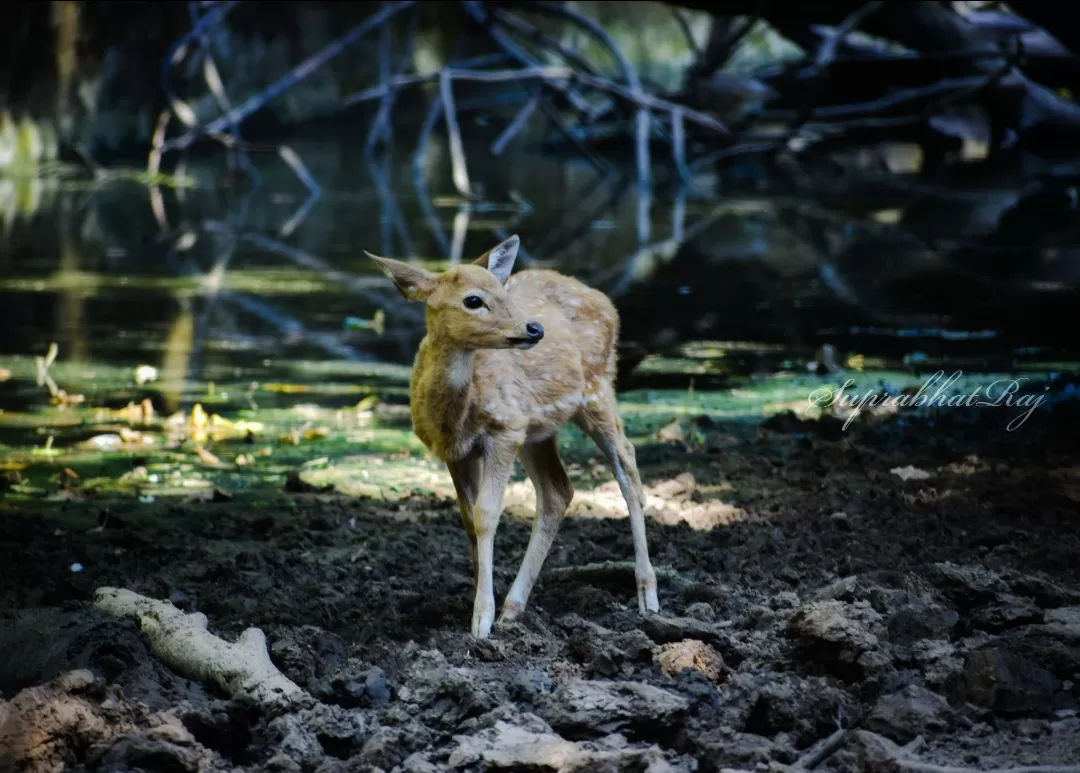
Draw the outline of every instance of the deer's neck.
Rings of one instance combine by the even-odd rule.
[[[429,417],[437,427],[443,446],[453,447],[466,439],[467,430],[472,417],[472,407],[477,398],[477,390],[473,379],[476,351],[446,346],[439,339],[429,338],[424,353],[424,400],[429,410]]]

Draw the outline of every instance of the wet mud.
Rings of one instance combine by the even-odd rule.
[[[650,548],[660,576],[661,615],[642,620],[635,607],[628,522],[581,510],[566,520],[522,620],[497,627],[487,642],[470,639],[471,571],[455,502],[433,497],[391,503],[336,494],[280,492],[266,501],[72,502],[34,511],[0,508],[0,771],[652,771],[797,769],[885,771],[898,758],[977,769],[1080,762],[1080,444],[1080,412],[1074,402],[1041,407],[1019,429],[1005,430],[1015,411],[954,409],[839,428],[831,421],[769,420],[765,425],[700,421],[692,448],[675,439],[638,445],[639,462],[650,493]],[[91,603],[100,586],[120,586],[207,616],[210,631],[229,641],[251,626],[263,630],[275,666],[307,693],[304,701],[276,710],[220,693],[163,666],[135,620],[113,617]],[[529,520],[507,513],[496,541],[496,592],[505,595],[529,537]],[[574,483],[583,493],[611,486],[591,459],[579,459]]]

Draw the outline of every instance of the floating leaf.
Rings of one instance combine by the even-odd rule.
[[[201,446],[197,446],[194,450],[195,455],[205,464],[213,466],[223,466],[222,460],[215,455]]]
[[[150,365],[140,365],[135,370],[134,376],[136,384],[141,385],[155,381],[158,377],[158,369]]]
[[[379,396],[373,394],[367,396],[359,401],[356,407],[356,412],[367,412],[372,410],[379,404],[380,400]]]

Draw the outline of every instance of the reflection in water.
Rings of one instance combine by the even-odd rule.
[[[918,350],[1012,357],[1018,347],[1071,345],[1059,322],[1075,299],[1077,252],[1044,234],[1041,244],[1013,239],[1008,277],[988,278],[971,256],[992,252],[998,213],[1017,203],[1021,187],[933,194],[886,181],[860,192],[826,182],[805,193],[713,192],[655,190],[644,208],[628,178],[590,165],[528,154],[492,156],[490,146],[467,147],[473,183],[484,188],[484,202],[468,204],[452,194],[449,154],[434,136],[414,175],[413,159],[390,148],[381,158],[365,157],[362,142],[294,142],[289,153],[252,154],[261,185],[248,191],[217,156],[189,165],[194,188],[166,189],[119,180],[81,191],[43,180],[0,180],[0,217],[6,239],[0,247],[0,315],[6,354],[38,354],[56,340],[64,359],[159,367],[176,379],[231,371],[244,377],[274,378],[276,361],[331,359],[409,364],[423,330],[423,310],[405,303],[363,256],[363,249],[404,259],[458,262],[479,254],[512,232],[524,239],[520,266],[557,267],[607,291],[621,308],[627,347],[671,355],[695,341],[751,342],[757,346],[705,347],[721,369],[811,359],[820,345],[899,358]],[[382,308],[386,330],[346,329],[346,317],[370,319]],[[724,181],[728,189],[740,186],[738,167]],[[760,187],[751,170],[745,189]]]

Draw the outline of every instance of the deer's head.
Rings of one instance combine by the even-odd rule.
[[[438,343],[464,349],[530,349],[543,338],[544,332],[539,322],[526,319],[516,307],[505,286],[514,265],[520,244],[519,238],[515,235],[498,244],[471,264],[464,264],[439,273],[393,259],[380,257],[365,252],[393,282],[403,297],[411,301],[423,302],[427,308],[426,322],[429,336]]]

